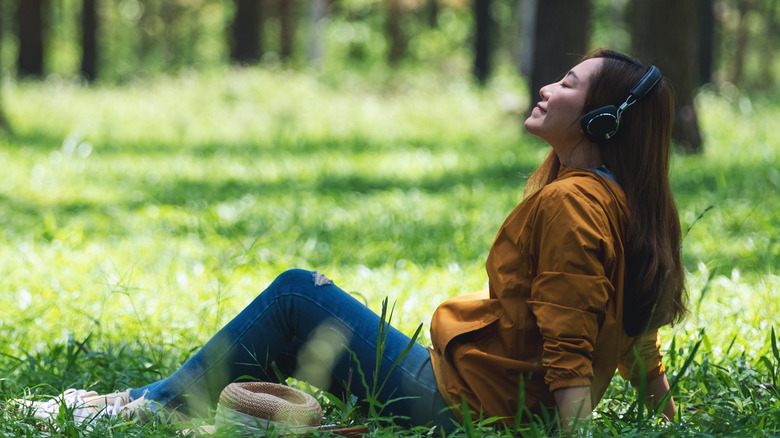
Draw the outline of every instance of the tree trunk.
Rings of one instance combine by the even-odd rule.
[[[278,12],[280,24],[280,57],[282,61],[287,62],[291,59],[293,53],[295,30],[295,8],[294,0],[278,0]]]
[[[2,104],[2,87],[3,79],[2,74],[3,70],[1,62],[0,65],[0,136],[7,128],[7,122],[4,115]],[[0,19],[0,47],[2,47],[2,37],[4,32],[3,21],[4,20]],[[4,1],[0,0],[0,13],[4,12],[3,9],[3,2]],[[0,62],[2,59],[0,57]]]
[[[473,73],[479,84],[484,85],[489,77],[491,65],[491,56],[492,46],[491,31],[494,26],[490,11],[491,4],[491,0],[473,0],[474,26],[475,30],[474,45],[474,60]]]
[[[634,0],[631,16],[632,32],[631,36],[633,50],[643,62],[657,65],[665,76],[670,79],[675,89],[676,98],[675,117],[672,135],[674,140],[684,153],[699,153],[703,149],[694,102],[698,72],[698,45],[697,2],[674,0]]]
[[[150,0],[138,0],[141,7],[141,14],[138,19],[137,24],[139,39],[137,54],[138,62],[142,69],[150,66],[150,61],[153,57],[152,51],[154,50],[156,40],[151,30],[151,21],[156,15],[156,11],[152,9],[153,7]]]
[[[534,14],[533,21],[528,17],[524,18],[521,33],[532,40],[523,43],[522,69],[529,82],[533,102],[541,87],[555,81],[568,71],[587,50],[590,28],[591,0],[525,0],[521,6],[521,12]],[[533,30],[526,27],[532,26]]]
[[[426,11],[427,21],[429,28],[437,28],[438,26],[439,7],[438,0],[427,0]]]
[[[324,44],[323,44],[325,20],[328,14],[329,4],[328,0],[312,0],[312,15],[311,32],[309,56],[309,63],[316,68],[320,67],[324,57],[323,50]]]
[[[262,46],[262,0],[235,0],[236,4],[236,9],[232,25],[232,35],[233,39],[230,57],[233,62],[241,64],[251,64],[259,61],[263,53]]]
[[[517,33],[517,37],[516,41],[517,47],[513,56],[515,67],[522,77],[526,78],[530,82],[531,77],[534,51],[534,40],[536,25],[536,0],[517,0],[516,8],[518,12],[516,17]],[[537,90],[530,90],[533,96]]]
[[[752,2],[749,0],[737,0],[739,18],[736,36],[736,51],[734,55],[733,68],[731,82],[736,85],[740,85],[744,71],[745,57],[750,37],[750,32],[746,18],[752,7]]]
[[[766,47],[764,51],[764,58],[763,67],[761,75],[760,86],[765,89],[769,89],[774,86],[775,82],[773,76],[774,74],[773,67],[775,63],[775,47],[777,47],[780,39],[779,30],[780,32],[777,16],[777,0],[770,0],[765,6],[764,17],[766,24]]]
[[[81,23],[82,27],[82,43],[81,74],[87,81],[92,82],[97,78],[97,39],[98,19],[96,7],[96,0],[82,0],[82,7]]]
[[[396,66],[402,60],[404,53],[404,41],[401,23],[402,13],[400,0],[386,0],[387,7],[386,28],[389,49],[388,52],[388,63],[392,66]]]
[[[698,41],[699,39],[698,54],[699,70],[698,85],[702,85],[710,83],[712,79],[714,56],[714,39],[715,29],[714,0],[698,0],[698,14],[699,24]]]
[[[45,6],[45,0],[18,0],[17,6],[18,40],[19,45],[17,70],[20,77],[41,77],[43,74],[44,41],[43,34],[43,13]]]

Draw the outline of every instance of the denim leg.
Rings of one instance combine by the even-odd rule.
[[[291,270],[282,274],[261,294],[212,338],[191,358],[168,378],[131,391],[132,398],[145,393],[147,398],[190,415],[205,415],[214,407],[223,388],[233,381],[248,378],[276,381],[271,363],[284,357],[282,373],[306,380],[322,389],[345,388],[362,400],[368,396],[357,365],[364,372],[367,385],[372,387],[377,354],[377,340],[380,322],[379,316],[345,292],[330,282],[323,282],[311,271]],[[409,423],[415,425],[432,423],[450,427],[454,419],[438,391],[427,348],[415,343],[408,353],[387,376],[394,364],[411,339],[394,328],[388,327],[386,344],[380,360],[378,382],[388,381],[376,398],[383,403],[396,399],[381,413],[409,418]],[[290,357],[297,357],[294,371]]]

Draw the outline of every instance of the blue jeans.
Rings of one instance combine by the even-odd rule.
[[[310,271],[290,270],[281,275],[250,304],[169,377],[140,388],[132,389],[130,395],[133,400],[143,395],[165,407],[190,415],[205,416],[214,408],[223,388],[231,382],[246,379],[273,381],[292,376],[339,396],[354,394],[360,400],[366,399],[367,393],[358,365],[364,374],[368,387],[372,388],[376,366],[377,346],[380,317],[365,306],[323,277]],[[408,425],[438,425],[452,431],[456,420],[438,391],[428,349],[415,343],[402,360],[397,359],[410,343],[410,338],[386,324],[388,334],[379,369],[378,383],[388,380],[375,399],[387,404],[381,414],[408,418]]]

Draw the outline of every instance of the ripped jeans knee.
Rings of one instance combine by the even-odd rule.
[[[324,275],[314,270],[312,274],[314,285],[319,287],[328,285],[332,285],[333,283],[331,280]]]

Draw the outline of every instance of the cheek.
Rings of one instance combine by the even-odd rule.
[[[576,114],[578,119],[580,117],[584,114],[583,107],[584,109],[584,95],[583,98],[577,101],[575,105],[574,106],[574,111]]]
[[[562,119],[566,120],[570,123],[575,123],[573,122],[579,123],[579,119],[580,119],[582,115],[582,110],[581,112],[582,105],[569,105],[565,112],[561,112]]]

